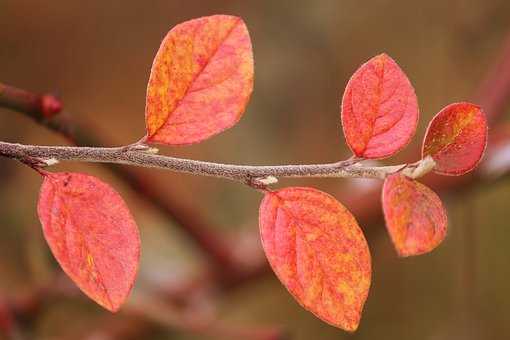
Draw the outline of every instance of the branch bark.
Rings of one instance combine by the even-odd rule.
[[[204,176],[216,177],[244,183],[256,187],[264,187],[269,183],[274,183],[277,178],[290,177],[330,177],[383,179],[392,174],[400,171],[408,177],[417,178],[422,176],[431,171],[435,164],[432,158],[428,157],[415,163],[390,166],[370,167],[359,164],[359,159],[350,159],[333,163],[288,165],[260,166],[225,164],[209,162],[158,155],[153,153],[155,149],[151,148],[145,148],[116,147],[112,148],[92,147],[46,146],[39,146],[0,142],[0,155],[39,167],[51,166],[61,161],[96,162],[100,163],[121,164],[155,168]]]

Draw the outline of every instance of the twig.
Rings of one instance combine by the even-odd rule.
[[[254,181],[258,181],[257,186],[262,185],[269,177],[274,184],[274,178],[293,177],[333,177],[356,178],[372,178],[383,179],[389,175],[400,171],[407,176],[414,178],[420,177],[432,170],[435,162],[429,157],[410,165],[405,164],[392,166],[371,167],[359,165],[357,160],[347,160],[333,163],[298,165],[255,166],[214,163],[159,155],[137,149],[127,149],[123,147],[106,148],[94,147],[44,146],[39,146],[0,142],[0,155],[5,157],[12,158],[22,161],[38,159],[42,165],[50,166],[62,161],[97,162],[101,163],[122,164],[145,167],[149,167],[204,176],[216,177],[241,182],[252,186]]]

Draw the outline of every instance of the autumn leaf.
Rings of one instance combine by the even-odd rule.
[[[371,280],[371,261],[368,246],[361,230],[350,212],[330,195],[311,188],[292,187],[272,192],[267,192],[260,206],[259,222],[263,247],[270,264],[281,282],[301,305],[321,319],[330,324],[348,331],[356,330],[360,320],[362,309],[368,294]]]
[[[63,269],[85,294],[105,308],[113,312],[117,311],[128,295],[134,283],[140,257],[140,240],[137,226],[124,201],[110,186],[94,177],[78,173],[52,173],[44,176],[38,204],[38,213],[43,229],[44,234],[53,254]]]
[[[469,103],[452,103],[440,111],[432,120],[429,125],[423,142],[422,153],[423,157],[430,155],[436,163],[434,170],[437,173],[444,175],[462,175],[472,170],[479,162],[486,148],[488,128],[485,115],[479,106]]]
[[[188,21],[175,26],[164,39],[154,60],[148,85],[146,103],[146,121],[148,142],[176,145],[197,143],[223,131],[237,123],[245,109],[253,88],[253,59],[251,43],[248,31],[241,18],[221,14]]]
[[[414,89],[409,80],[394,60],[384,53],[373,58],[359,68],[348,82],[343,98],[341,108],[341,117],[344,134],[348,145],[356,156],[369,159],[379,159],[391,156],[406,146],[414,135],[416,130],[419,114],[418,104]]]
[[[384,182],[382,198],[382,204],[387,228],[393,243],[397,251],[400,256],[409,256],[423,254],[429,252],[438,246],[442,242],[446,235],[447,229],[447,219],[446,212],[439,197],[430,189],[426,186],[401,174],[395,174],[386,178]]]

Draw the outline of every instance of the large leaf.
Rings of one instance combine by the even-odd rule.
[[[154,60],[148,85],[146,103],[146,120],[148,142],[176,145],[195,143],[206,139],[234,125],[240,118],[245,109],[253,88],[253,60],[251,43],[248,31],[243,21],[238,17],[222,15],[217,15],[188,21],[174,27],[164,39]]]
[[[302,306],[329,324],[339,327],[348,331],[354,331],[358,326],[363,306],[367,297],[371,280],[371,262],[368,246],[361,230],[350,212],[330,195],[311,188],[293,187],[266,193],[260,207],[259,223],[263,247],[270,264],[281,282]]]
[[[38,205],[38,213],[43,229],[44,234],[53,254],[63,269],[85,294],[102,306],[111,311],[116,311],[127,297],[133,285],[138,268],[140,252],[140,240],[137,226],[122,198],[108,185],[94,177],[77,173],[56,173],[45,175],[40,194]]]
[[[417,99],[413,88],[409,80],[394,60],[384,53],[373,58],[359,68],[348,82],[342,101],[341,112],[342,124],[347,143],[354,154],[359,157],[371,159],[377,159],[389,157],[397,152],[407,145],[415,133],[419,115]]]

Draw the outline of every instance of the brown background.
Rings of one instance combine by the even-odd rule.
[[[165,154],[222,162],[260,164],[328,162],[348,157],[339,122],[339,101],[348,78],[361,63],[381,52],[389,53],[401,66],[414,84],[420,103],[421,117],[415,145],[420,141],[429,118],[447,103],[469,99],[495,58],[510,27],[510,2],[506,0],[446,1],[327,1],[167,1],[56,1],[0,0],[0,81],[37,92],[58,92],[68,111],[113,145],[132,143],[144,134],[144,95],[151,63],[162,37],[175,24],[196,17],[220,13],[241,15],[250,30],[255,56],[255,90],[245,115],[236,127],[200,145],[162,149]],[[504,180],[493,186],[482,185],[455,199],[443,194],[449,213],[449,236],[441,247],[429,255],[398,260],[382,225],[365,226],[373,259],[373,283],[359,330],[353,336],[325,324],[298,306],[272,274],[268,275],[231,294],[219,304],[222,321],[251,325],[283,325],[297,339],[510,339],[510,325],[507,312],[510,307],[508,203],[510,199],[510,181]],[[3,158],[0,162],[0,293],[7,298],[27,291],[57,270],[43,238],[35,209],[40,179],[33,171]],[[107,172],[94,165],[64,164],[59,169],[80,169],[109,181],[121,192],[132,209],[142,232],[143,254],[135,295],[168,282],[176,282],[200,269],[205,262],[183,234],[154,209]],[[178,193],[182,200],[208,218],[213,228],[234,236],[256,237],[259,194],[249,188],[221,180],[195,177],[153,170],[144,171],[161,189]],[[96,326],[95,321],[106,313],[88,300],[61,297],[42,311],[27,334],[28,338],[43,339],[75,338]],[[2,140],[41,144],[62,144],[66,141],[18,114],[0,108],[0,132]],[[330,178],[326,180],[283,180],[279,185],[313,185],[338,196],[355,195],[364,183]],[[206,339],[205,335],[195,336],[169,329],[159,329],[150,339]]]

